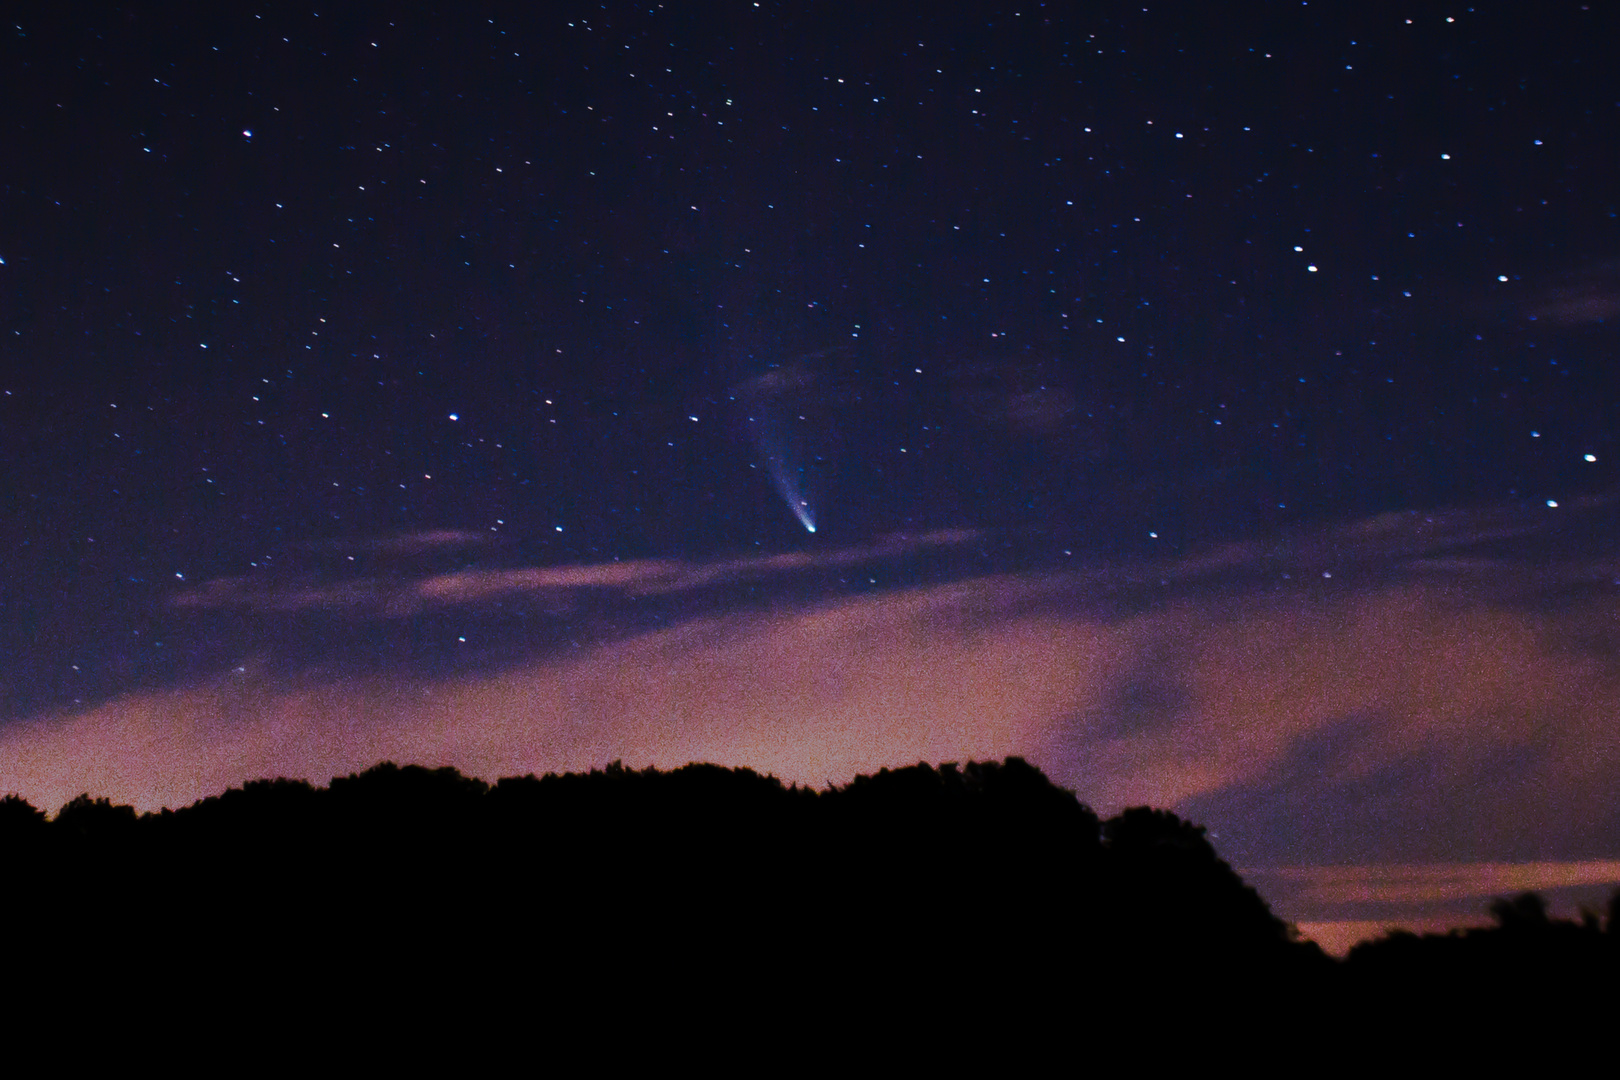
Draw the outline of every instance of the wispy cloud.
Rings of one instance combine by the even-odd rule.
[[[51,809],[86,789],[146,808],[182,803],[262,775],[296,775],[319,781],[387,759],[457,767],[483,777],[592,767],[619,758],[632,765],[676,766],[695,759],[750,766],[816,786],[889,764],[1025,755],[1102,812],[1150,802],[1207,823],[1226,857],[1255,871],[1284,916],[1304,922],[1406,921],[1467,897],[1611,876],[1620,847],[1620,733],[1611,711],[1620,694],[1619,591],[1603,566],[1549,556],[1547,518],[1492,511],[1386,517],[1150,564],[996,573],[863,594],[803,587],[852,567],[929,550],[975,552],[981,535],[957,531],[705,563],[670,560],[426,573],[327,585],[237,579],[209,584],[177,598],[180,609],[352,613],[481,612],[497,599],[529,596],[566,610],[587,595],[614,602],[665,596],[656,620],[619,619],[620,632],[592,637],[571,617],[557,645],[493,668],[294,668],[249,664],[164,689],[131,693],[80,712],[35,717],[0,728],[0,785]],[[294,618],[243,637],[240,656],[273,654],[301,624]],[[694,599],[754,583],[773,600],[746,611]],[[1571,515],[1558,528],[1603,526]]]
[[[177,608],[211,609],[232,608],[278,612],[320,610],[400,617],[429,609],[474,604],[500,596],[527,595],[567,605],[570,595],[589,591],[631,597],[670,594],[728,581],[761,580],[819,568],[844,567],[927,550],[968,544],[980,534],[971,530],[945,530],[916,535],[891,535],[866,544],[810,551],[700,562],[660,559],[535,567],[479,568],[415,576],[363,577],[327,584],[316,584],[311,577],[239,576],[217,579],[174,595],[170,601]]]
[[[1620,859],[1594,859],[1590,860],[1473,863],[1290,867],[1266,871],[1267,875],[1294,881],[1302,888],[1302,897],[1325,904],[1373,903],[1400,904],[1438,900],[1470,900],[1522,892],[1590,885],[1620,885]]]
[[[1592,859],[1575,861],[1549,861],[1293,867],[1265,870],[1243,869],[1244,876],[1285,909],[1310,913],[1296,924],[1301,933],[1336,955],[1344,955],[1355,945],[1398,929],[1418,933],[1441,933],[1456,928],[1489,924],[1488,901],[1532,890],[1553,899],[1556,910],[1560,894],[1576,893],[1594,910],[1620,883],[1620,859]],[[1555,914],[1567,918],[1575,912],[1567,902]]]
[[[403,556],[412,556],[439,551],[462,549],[487,545],[491,539],[490,533],[453,529],[435,529],[393,534],[385,536],[327,540],[308,543],[300,546],[313,550],[347,553],[366,553]]]
[[[1620,262],[1610,262],[1583,270],[1552,287],[1526,306],[1530,318],[1567,326],[1602,323],[1620,318]]]

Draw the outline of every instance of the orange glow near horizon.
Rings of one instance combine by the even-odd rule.
[[[1455,844],[1476,849],[1532,833],[1553,845],[1606,801],[1620,772],[1620,741],[1604,704],[1619,699],[1615,664],[1572,645],[1602,613],[1573,607],[1554,616],[1408,585],[1321,599],[1292,598],[1175,604],[1125,617],[1104,618],[1033,600],[1049,594],[1049,580],[993,577],[754,614],[709,617],[501,670],[442,679],[318,676],[274,682],[251,664],[193,684],[126,695],[76,713],[29,718],[0,728],[1,787],[51,811],[83,791],[147,810],[180,806],[258,777],[287,776],[321,783],[385,760],[455,768],[485,779],[624,764],[673,768],[694,760],[748,767],[817,788],[886,766],[1022,756],[1104,814],[1144,803],[1175,809],[1194,799],[1259,787],[1302,741],[1349,717],[1362,717],[1364,731],[1319,780],[1325,786],[1375,775],[1414,754],[1427,754],[1435,776],[1463,785],[1501,753],[1525,751],[1530,764]],[[1384,798],[1420,818],[1435,795],[1421,784],[1393,783]],[[1164,685],[1143,702],[1143,679]]]

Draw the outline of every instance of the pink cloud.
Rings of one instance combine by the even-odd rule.
[[[1385,520],[1298,547],[1342,556],[1401,547],[1421,572],[1354,585],[1320,578],[1249,544],[1142,572],[987,576],[924,588],[808,602],[781,601],[767,612],[700,616],[488,670],[444,676],[317,673],[273,678],[253,664],[189,684],[125,694],[87,710],[22,719],[0,728],[0,786],[51,810],[84,790],[145,809],[178,805],[260,776],[289,775],[319,782],[387,760],[456,767],[484,778],[625,763],[674,767],[696,759],[748,766],[817,787],[886,765],[1024,756],[1104,813],[1143,803],[1203,813],[1220,846],[1236,835],[1267,853],[1254,872],[1277,886],[1288,916],[1321,925],[1365,921],[1330,890],[1335,874],[1313,866],[1307,833],[1389,852],[1381,862],[1505,865],[1538,850],[1536,866],[1609,866],[1557,854],[1620,842],[1611,794],[1620,786],[1620,736],[1610,704],[1620,698],[1620,663],[1611,647],[1615,597],[1596,588],[1567,595],[1556,606],[1524,602],[1558,576],[1589,583],[1592,567],[1524,568],[1451,556]],[[568,596],[574,589],[664,593],[866,559],[885,548],[966,542],[967,534],[706,564],[659,561],[448,573],[389,586],[404,611],[464,605],[502,593]],[[1407,923],[1448,894],[1444,869],[1414,871],[1405,887],[1357,854],[1342,895],[1402,905]],[[1270,589],[1176,591],[1175,584],[1221,571],[1252,582],[1257,567],[1273,569]],[[266,589],[254,603],[337,605],[348,593]],[[1508,526],[1478,517],[1447,522],[1448,536],[1495,534]],[[1330,753],[1302,759],[1305,749],[1344,729],[1354,735]],[[1252,807],[1283,806],[1266,824]]]

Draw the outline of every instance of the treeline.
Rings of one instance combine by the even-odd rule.
[[[1555,921],[1533,895],[1499,903],[1497,928],[1438,937],[1391,936],[1336,962],[1294,934],[1215,852],[1202,829],[1164,811],[1136,807],[1106,821],[1019,757],[1007,761],[886,770],[822,792],[748,771],[698,764],[667,772],[621,768],[485,782],[448,770],[384,764],[319,788],[298,780],[259,780],[183,809],[147,814],[81,795],[52,818],[14,796],[0,802],[3,925],[23,929],[9,947],[14,969],[244,988],[260,994],[332,993],[328,979],[370,996],[461,987],[474,997],[514,973],[568,990],[571,999],[693,1009],[692,987],[720,985],[726,1008],[740,1015],[833,1002],[908,1015],[1049,1023],[1149,996],[1197,1002],[1250,993],[1274,1001],[1343,1000],[1376,990],[1513,977],[1566,982],[1614,973],[1618,895],[1606,920]]]

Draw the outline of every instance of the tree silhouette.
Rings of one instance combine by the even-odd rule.
[[[1448,935],[1396,935],[1357,948],[1343,965],[1300,942],[1217,853],[1203,828],[1166,811],[1138,806],[1105,820],[1022,759],[890,768],[820,792],[746,770],[698,764],[667,771],[611,765],[588,773],[504,778],[492,785],[451,770],[385,763],[319,787],[300,780],[259,780],[181,809],[145,815],[81,794],[50,820],[19,798],[0,799],[0,837],[15,883],[0,891],[9,923],[37,928],[11,955],[127,983],[228,987],[257,1001],[321,999],[334,1011],[403,1008],[445,986],[522,1024],[545,988],[549,1022],[587,1029],[606,1015],[677,1018],[692,1026],[716,1015],[803,1039],[861,1022],[946,1040],[971,1030],[1055,1032],[1108,1022],[1107,1033],[1155,1031],[1245,1007],[1227,1030],[1249,1030],[1264,1016],[1304,1021],[1303,1003],[1352,1011],[1368,1000],[1470,1000],[1506,979],[1574,987],[1613,976],[1618,892],[1606,923],[1556,920],[1534,893],[1493,903],[1496,927]],[[495,998],[495,987],[519,987],[514,1001]]]
[[[0,802],[0,838],[12,843],[21,842],[24,837],[31,838],[42,835],[47,822],[46,813],[35,808],[24,799],[16,794],[7,794]]]
[[[1489,905],[1489,910],[1501,931],[1517,934],[1544,932],[1553,927],[1544,899],[1534,892],[1525,892],[1513,898],[1498,898]]]
[[[61,808],[52,823],[53,831],[59,835],[66,835],[75,841],[109,847],[128,840],[136,826],[137,814],[131,806],[113,804],[108,798],[93,798],[87,793],[82,793]]]

